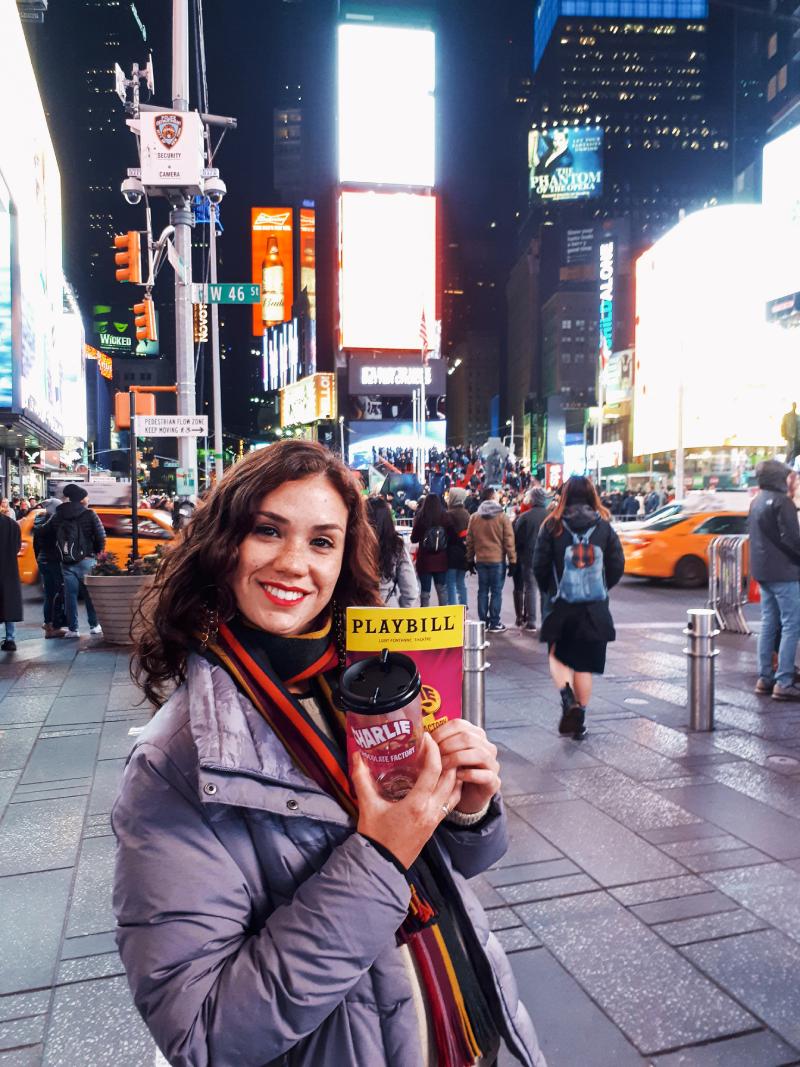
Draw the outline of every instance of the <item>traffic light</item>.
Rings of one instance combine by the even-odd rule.
[[[157,337],[154,302],[150,296],[146,296],[142,302],[133,305],[137,341],[157,341]]]
[[[115,255],[115,261],[117,265],[116,276],[117,281],[142,284],[141,265],[140,235],[138,231],[129,231],[125,234],[115,235],[114,240],[114,245],[118,250]]]

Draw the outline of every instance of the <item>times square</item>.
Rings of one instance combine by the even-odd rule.
[[[782,0],[239,0],[0,0],[0,572],[0,1064],[12,1067],[276,1066],[333,1067],[800,1065],[800,401],[796,362],[800,316],[800,14]]]

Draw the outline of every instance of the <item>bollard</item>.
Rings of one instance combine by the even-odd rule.
[[[714,647],[715,638],[721,632],[714,627],[716,620],[716,612],[711,608],[688,609],[688,626],[683,632],[689,637],[688,647],[684,649],[687,659],[688,678],[687,684],[691,729],[697,731],[710,731],[714,729],[714,715],[715,659],[719,652]]]
[[[485,639],[486,627],[485,622],[468,620],[465,622],[463,660],[462,716],[466,721],[483,728],[485,724],[485,680],[484,673],[490,665],[484,657],[489,644]]]

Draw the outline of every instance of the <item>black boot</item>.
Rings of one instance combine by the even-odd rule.
[[[575,730],[573,734],[574,740],[583,740],[587,735],[587,730],[585,726],[585,722],[586,708],[582,706],[578,706],[575,710],[576,711],[575,720]]]
[[[514,589],[513,596],[515,610],[516,626],[520,629],[524,624],[524,595],[523,590]]]
[[[562,707],[562,713],[558,728],[561,735],[575,735],[575,732],[578,727],[578,713],[582,710],[576,699],[570,684],[569,683],[560,689],[560,695]]]

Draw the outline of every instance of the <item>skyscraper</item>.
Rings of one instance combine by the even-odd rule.
[[[530,110],[531,148],[538,144],[538,159],[530,159],[532,177],[548,150],[554,167],[558,167],[558,138],[563,136],[565,144],[580,131],[596,130],[593,186],[556,196],[531,180],[530,209],[534,219],[630,217],[635,243],[646,244],[675,222],[681,209],[690,209],[728,193],[730,188],[729,139],[721,120],[722,110],[711,89],[714,58],[710,51],[707,0],[540,0],[534,18],[534,75]]]

